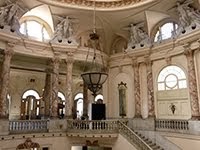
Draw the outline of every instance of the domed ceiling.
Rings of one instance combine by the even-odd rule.
[[[134,7],[145,4],[156,0],[40,0],[38,1],[54,5],[58,5],[72,7],[77,7],[85,9],[90,9],[94,7],[94,2],[96,7],[96,8],[100,10],[111,10],[122,9],[127,8]]]

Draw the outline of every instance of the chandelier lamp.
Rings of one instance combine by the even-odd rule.
[[[103,84],[106,80],[108,76],[108,75],[101,67],[96,64],[96,45],[98,44],[96,44],[99,40],[99,36],[96,32],[96,14],[95,0],[94,0],[94,4],[93,19],[93,25],[94,25],[92,33],[89,35],[90,41],[91,41],[94,52],[92,63],[89,70],[88,71],[81,74],[81,76],[84,82],[87,86],[90,91],[91,91],[94,98],[101,89]],[[102,61],[103,63],[103,60]]]

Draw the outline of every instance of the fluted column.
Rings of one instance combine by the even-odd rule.
[[[72,95],[72,87],[73,83],[72,85],[73,81],[72,74],[73,64],[74,60],[72,52],[71,54],[70,52],[67,56],[67,61],[66,59],[67,64],[66,75],[66,95],[65,110],[65,117],[70,118],[72,118],[73,112],[73,105],[74,103]]]
[[[140,91],[140,87],[139,72],[139,62],[138,64],[137,60],[133,60],[133,64],[134,76],[134,90],[135,106],[135,116],[137,117],[141,117],[141,106]]]
[[[147,70],[146,68],[147,74],[147,89],[148,105],[148,116],[150,117],[154,117],[155,115],[154,99],[154,94],[153,81],[152,66],[152,60],[151,62],[150,58],[147,58],[145,62],[146,64],[146,66]]]
[[[51,71],[52,70],[48,69],[46,71],[46,76],[44,90],[43,94],[44,108],[44,114],[45,118],[48,118],[50,115],[50,104],[52,101],[52,86],[51,75]]]
[[[58,84],[59,78],[59,70],[60,58],[57,56],[55,56],[52,60],[53,65],[52,76],[51,81],[52,79],[52,95],[51,110],[51,117],[56,118],[58,117],[58,94],[59,82]]]
[[[10,69],[11,59],[14,53],[13,46],[15,45],[10,44],[9,43],[4,51],[4,55],[2,67],[1,77],[1,81],[0,96],[0,118],[8,118],[8,115],[7,110],[8,110],[7,106],[7,102],[6,99],[7,101],[6,95],[7,97],[8,92],[10,77]]]
[[[84,82],[83,85],[83,116],[86,118],[88,118],[88,88],[86,84]]]
[[[192,118],[196,118],[199,117],[199,104],[198,100],[197,85],[195,73],[195,69],[194,60],[193,52],[190,48],[189,45],[187,45],[183,48],[185,48],[184,53],[187,59],[188,73],[188,77],[189,89],[191,105]]]

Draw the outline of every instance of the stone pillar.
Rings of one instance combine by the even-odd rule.
[[[83,85],[83,116],[86,118],[88,118],[88,88],[86,84],[84,82]]]
[[[66,63],[67,61],[66,77],[66,92],[65,97],[66,95],[65,110],[65,117],[70,118],[72,118],[73,114],[73,107],[74,101],[72,95],[73,97],[72,93],[73,79],[72,77],[73,65],[74,60],[73,55],[72,53],[68,53]]]
[[[52,60],[53,65],[52,76],[51,78],[52,82],[51,81],[52,85],[52,95],[51,110],[50,108],[51,112],[51,117],[56,118],[58,117],[58,94],[59,82],[58,84],[59,78],[59,70],[60,58],[57,56],[55,56]]]
[[[192,118],[196,118],[199,117],[199,104],[198,100],[197,85],[195,73],[195,69],[194,60],[193,52],[188,45],[183,48],[185,48],[184,53],[187,59],[188,71],[188,75],[189,91],[191,103],[191,106]]]
[[[10,69],[11,59],[14,53],[13,48],[14,45],[10,44],[9,43],[4,51],[4,57],[2,66],[1,79],[0,97],[0,117],[1,119],[6,118],[8,118],[8,114],[7,110],[8,112],[7,101],[7,97],[9,85],[10,75]]]
[[[133,60],[133,64],[134,76],[134,91],[135,107],[135,117],[141,117],[141,106],[140,91],[140,82],[139,78],[140,80],[139,75],[139,62],[138,64],[137,60]]]
[[[44,110],[44,117],[46,118],[50,117],[50,104],[52,101],[52,88],[51,73],[51,69],[47,69],[46,72],[46,76],[44,90],[43,94]]]
[[[148,116],[150,117],[154,117],[155,115],[155,109],[154,104],[155,106],[154,99],[154,94],[153,81],[152,66],[152,62],[149,57],[148,59],[147,57],[146,62],[145,60],[147,71],[146,69],[147,73],[147,88],[148,104]]]

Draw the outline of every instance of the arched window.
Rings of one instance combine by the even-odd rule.
[[[158,87],[158,91],[167,90],[171,90],[178,89],[187,88],[186,76],[182,69],[180,67],[172,65],[173,66],[168,66],[161,70],[161,71],[158,77],[157,83]]]
[[[75,96],[74,100],[75,100],[76,107],[77,117],[80,118],[83,114],[83,93],[79,93]]]
[[[21,108],[21,119],[37,119],[39,116],[39,111],[40,101],[40,97],[38,93],[34,90],[28,90],[22,95]]]
[[[65,97],[63,93],[62,92],[58,92],[58,96],[59,100],[58,105],[58,112],[60,117],[64,117],[65,111]]]
[[[163,40],[171,38],[175,36],[177,28],[178,28],[178,25],[174,22],[169,22],[167,23],[166,23],[160,26],[159,27],[156,33],[154,38],[154,42],[161,42]]]
[[[20,30],[20,32],[29,38],[34,39],[40,41],[46,41],[50,39],[50,34],[47,30],[47,29],[42,20],[39,21],[38,19],[36,20],[32,19],[34,20],[25,20],[25,21],[21,23]]]
[[[103,95],[99,94],[95,97],[95,102],[98,103],[103,103]]]

